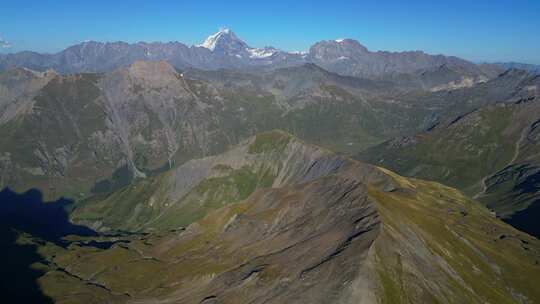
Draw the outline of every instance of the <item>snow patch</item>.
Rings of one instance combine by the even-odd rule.
[[[266,49],[251,48],[247,49],[247,50],[250,55],[250,58],[267,58],[272,56],[278,52],[276,49],[271,49],[265,48]]]
[[[209,36],[202,44],[196,46],[206,48],[212,51],[214,51],[217,42],[221,36],[230,34],[231,33],[230,29],[226,28],[221,28],[218,32],[214,34]]]

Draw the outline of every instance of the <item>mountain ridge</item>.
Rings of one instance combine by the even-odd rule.
[[[239,38],[229,29],[221,29],[217,33],[212,35],[201,44],[189,46],[179,42],[139,42],[135,43],[117,42],[108,42],[104,43],[92,41],[85,42],[71,46],[55,54],[42,54],[26,51],[10,54],[0,55],[0,70],[14,66],[25,67],[36,70],[45,70],[51,68],[61,73],[98,72],[107,72],[116,68],[129,65],[137,60],[166,60],[177,68],[196,68],[213,70],[223,68],[243,69],[256,68],[271,68],[297,65],[302,63],[313,62],[333,72],[344,75],[375,78],[389,74],[410,73],[420,69],[433,68],[439,65],[446,64],[466,69],[477,77],[494,77],[492,70],[482,68],[462,59],[440,55],[429,55],[419,51],[407,52],[371,52],[357,41],[350,39],[329,40],[316,43],[305,53],[283,51],[272,47],[253,48]],[[206,43],[208,47],[203,47]]]
[[[512,68],[524,70],[536,75],[540,74],[540,65],[536,64],[532,64],[516,62],[495,62],[497,63],[493,63],[493,65],[501,66],[502,68],[507,69],[512,69]]]
[[[540,111],[539,95],[540,76],[521,76],[529,74],[521,70],[513,69],[500,76],[521,79],[519,86],[506,96],[507,100],[485,105],[471,111],[438,123],[429,129],[411,136],[393,139],[359,153],[356,157],[360,160],[384,166],[401,174],[436,181],[458,188],[483,203],[496,213],[499,217],[518,228],[538,237],[540,236],[540,227],[537,222],[539,198],[538,173],[540,166],[537,128]]]
[[[454,189],[436,183],[402,177],[386,169],[362,163],[306,143],[285,132],[275,130],[255,135],[224,154],[192,161],[174,171],[119,191],[123,198],[114,197],[81,205],[71,214],[75,222],[104,219],[101,223],[137,233],[112,238],[118,242],[104,249],[91,248],[75,243],[65,250],[45,244],[44,259],[52,261],[40,281],[47,295],[55,299],[70,297],[71,289],[58,288],[72,276],[95,283],[76,288],[82,302],[96,284],[106,288],[100,295],[111,301],[205,303],[266,301],[270,303],[370,303],[393,302],[405,297],[411,302],[469,302],[535,302],[540,295],[534,284],[538,274],[539,241],[499,221],[486,209]],[[87,267],[88,263],[99,266],[100,272]],[[182,217],[188,210],[195,211],[190,218]],[[249,180],[262,181],[259,185],[245,184]]]
[[[194,157],[218,153],[248,136],[275,128],[285,129],[309,141],[340,151],[355,152],[395,136],[428,128],[441,117],[453,113],[458,115],[512,94],[526,74],[510,72],[487,82],[467,87],[431,92],[429,88],[456,79],[452,69],[445,68],[438,82],[427,82],[421,74],[385,81],[343,76],[327,71],[312,63],[260,72],[250,72],[226,70],[208,71],[190,69],[179,71],[166,61],[136,61],[129,66],[104,73],[87,73],[66,75],[47,73],[45,78],[24,69],[16,69],[0,72],[0,92],[3,96],[0,116],[5,118],[2,122],[0,142],[0,183],[21,191],[34,187],[40,188],[47,195],[63,193],[73,198],[88,196],[90,190],[100,192],[122,185],[134,178],[169,169]],[[81,170],[88,170],[84,177]],[[39,86],[27,85],[36,82]]]

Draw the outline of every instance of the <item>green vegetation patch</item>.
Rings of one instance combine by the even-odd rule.
[[[385,232],[389,240],[399,240],[390,244],[378,243],[378,255],[381,259],[380,264],[389,269],[399,270],[399,261],[394,264],[392,252],[396,251],[396,245],[413,239],[407,236],[413,233],[422,240],[430,254],[445,262],[431,265],[447,265],[445,270],[446,278],[440,277],[438,284],[446,285],[455,299],[462,298],[456,302],[477,303],[515,303],[513,291],[518,291],[522,295],[530,299],[538,299],[540,295],[535,285],[540,274],[533,248],[537,246],[534,239],[524,234],[520,234],[495,218],[485,209],[456,190],[435,183],[412,180],[414,193],[399,191],[389,193],[371,188],[368,195],[376,201],[382,220],[386,225]],[[384,270],[379,274],[386,303],[396,303],[396,293],[400,284],[404,294],[413,295],[412,289],[425,288],[408,279],[412,275],[404,270],[402,278],[392,275],[397,272]],[[424,292],[424,297],[430,298],[435,296],[443,302],[441,296]],[[404,227],[410,227],[409,233],[403,234]],[[436,302],[430,299],[429,303]]]
[[[170,210],[155,224],[162,228],[169,228],[179,226],[186,226],[196,221],[201,219],[211,211],[232,203],[244,200],[258,188],[271,186],[276,177],[268,170],[260,170],[258,171],[246,166],[239,169],[230,171],[228,175],[205,179],[198,185],[185,197],[180,201],[174,211]]]
[[[378,272],[379,277],[383,293],[382,292],[384,303],[391,303],[393,304],[402,303],[402,292],[398,283],[393,280],[390,273],[387,272],[387,270],[380,269]]]
[[[249,153],[256,154],[273,151],[281,152],[287,146],[291,139],[290,135],[282,131],[275,130],[273,131],[267,132],[257,135],[255,141],[249,147]]]

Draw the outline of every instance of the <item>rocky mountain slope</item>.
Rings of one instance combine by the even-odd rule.
[[[338,151],[354,153],[393,137],[417,132],[430,127],[447,115],[460,115],[480,106],[512,96],[526,76],[516,72],[506,73],[484,83],[458,89],[450,88],[433,91],[425,88],[426,82],[412,84],[399,78],[379,81],[337,75],[310,64],[256,73],[233,71],[205,71],[190,69],[179,71],[164,61],[139,61],[129,66],[106,73],[88,73],[69,75],[58,75],[53,72],[40,73],[21,69],[12,69],[1,73],[0,146],[0,187],[11,186],[16,192],[38,187],[49,198],[64,196],[79,198],[98,193],[107,192],[129,183],[134,178],[148,176],[179,165],[192,158],[219,153],[254,133],[277,128],[284,129],[304,139]],[[443,67],[443,74],[451,70]]]
[[[320,41],[311,47],[308,56],[308,60],[330,71],[335,71],[341,74],[359,77],[375,78],[387,75],[412,74],[424,70],[430,70],[442,66],[446,66],[458,69],[470,74],[472,81],[481,81],[491,76],[489,72],[481,67],[472,63],[456,57],[448,57],[441,55],[429,55],[421,51],[405,52],[383,52],[385,51],[371,52],[357,41],[350,39],[339,39],[339,40]]]
[[[366,132],[364,125],[350,120],[338,121],[332,114],[344,107],[370,109],[363,96],[370,96],[369,87],[346,78],[340,78],[314,67],[299,67],[294,74],[298,83],[283,82],[281,72],[265,74],[261,81],[266,81],[264,87],[259,87],[259,83],[236,87],[185,77],[166,62],[137,62],[133,65],[105,74],[80,74],[68,76],[53,75],[47,78],[21,70],[11,70],[3,73],[2,117],[6,117],[0,126],[1,176],[2,186],[10,186],[19,191],[34,187],[52,195],[84,196],[91,192],[105,192],[125,184],[133,178],[153,174],[195,157],[218,153],[254,133],[279,127],[294,129],[310,138],[321,136],[326,143],[346,147],[345,143],[354,140],[346,134],[331,137],[319,131],[334,132],[339,129],[346,130],[351,128],[335,128],[344,124],[355,124],[353,134],[374,141],[383,130],[382,124],[370,134]],[[311,118],[327,123],[310,130],[314,123]],[[311,71],[316,71],[320,77],[313,81]],[[27,88],[28,93],[19,93],[20,87]],[[22,73],[30,78],[18,77]],[[290,117],[305,118],[295,120]]]
[[[94,221],[93,216],[99,214],[104,220],[99,227],[122,228],[146,233],[92,237],[70,236],[63,239],[69,246],[22,236],[28,246],[33,243],[43,260],[32,265],[42,272],[38,282],[44,295],[57,302],[86,302],[90,300],[115,303],[286,303],[536,303],[540,298],[535,282],[539,279],[540,244],[538,240],[516,230],[498,220],[486,209],[454,189],[435,183],[401,177],[387,170],[361,163],[304,143],[284,132],[276,131],[257,135],[225,154],[191,161],[169,173],[151,178],[115,193],[102,201],[89,201],[71,214],[78,221]],[[203,210],[192,218],[177,217],[190,210]],[[128,219],[125,223],[112,220],[118,215]],[[142,198],[139,192],[142,188],[149,196]],[[147,180],[152,180],[159,185],[152,188]],[[259,178],[241,178],[252,173]],[[249,186],[245,181],[260,181]]]
[[[137,61],[144,60],[158,61],[163,60],[180,69],[191,68],[213,70],[225,68],[241,70],[252,69],[270,69],[294,66],[307,63],[315,63],[330,71],[343,75],[374,78],[392,75],[409,74],[435,69],[444,64],[462,73],[451,79],[457,83],[473,81],[478,82],[495,76],[503,70],[496,66],[476,65],[470,62],[454,57],[428,55],[420,51],[410,52],[371,52],[355,40],[347,39],[331,41],[322,41],[315,44],[305,53],[282,51],[273,47],[255,48],[240,39],[230,29],[221,29],[216,33],[210,36],[201,44],[194,46],[188,46],[179,42],[160,43],[162,42],[148,43],[141,42],[133,44],[122,42],[103,43],[91,41],[72,46],[56,54],[41,54],[27,51],[13,54],[0,55],[0,70],[12,67],[23,67],[40,71],[53,69],[61,73],[106,72],[122,67],[126,67]]]
[[[516,226],[536,236],[540,235],[540,228],[536,220],[538,215],[538,189],[537,175],[539,163],[538,158],[540,150],[536,137],[538,120],[540,116],[540,104],[539,96],[540,78],[536,76],[525,80],[513,94],[512,103],[502,103],[482,108],[442,123],[427,131],[411,137],[398,138],[369,149],[358,155],[359,159],[390,168],[401,174],[437,181],[460,189],[482,201],[499,216]]]
[[[31,111],[34,99],[41,89],[52,79],[56,76],[56,73],[52,71],[44,72],[37,72],[25,69],[11,69],[0,74],[0,114],[0,124],[7,122],[16,116],[21,115],[26,112]]]

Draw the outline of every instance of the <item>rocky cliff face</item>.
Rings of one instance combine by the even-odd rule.
[[[456,190],[435,183],[403,178],[387,170],[363,164],[304,143],[284,132],[275,131],[258,135],[223,155],[191,161],[168,175],[146,179],[155,181],[160,185],[152,191],[143,184],[121,190],[118,195],[136,194],[128,204],[116,205],[127,200],[89,201],[72,215],[78,222],[92,215],[103,217],[103,225],[115,225],[109,219],[121,209],[128,225],[116,223],[119,228],[146,230],[146,234],[114,237],[113,245],[102,249],[75,243],[66,250],[46,243],[42,251],[49,262],[45,274],[39,281],[45,293],[55,300],[83,301],[92,294],[103,301],[143,303],[247,303],[251,302],[286,303],[371,303],[404,302],[535,303],[540,297],[535,285],[539,272],[540,244],[538,240],[517,231],[498,220],[488,211]],[[203,212],[192,219],[180,219],[189,210]],[[159,209],[156,217],[140,218],[151,209]],[[238,169],[257,178],[238,178]],[[259,181],[256,185],[247,186],[246,181]],[[150,193],[148,197],[141,198],[139,193]],[[183,204],[183,212],[176,208]]]

